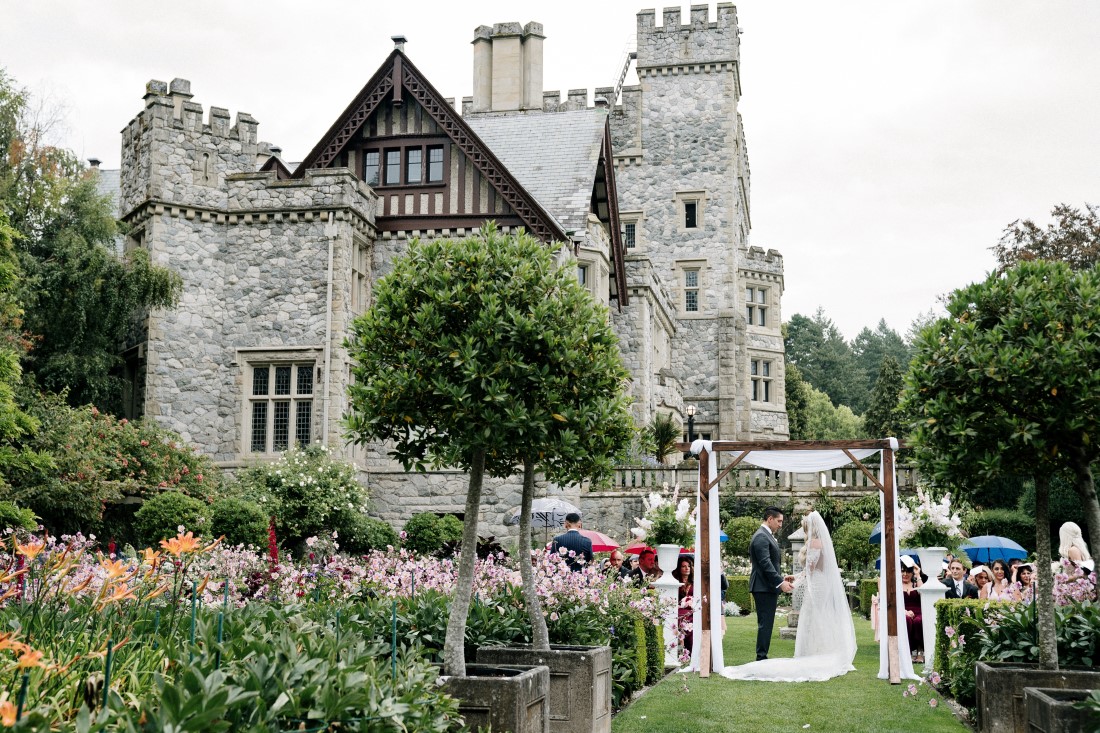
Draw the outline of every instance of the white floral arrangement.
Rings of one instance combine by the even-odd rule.
[[[950,550],[957,548],[963,536],[961,529],[961,520],[957,513],[952,514],[950,493],[945,493],[940,500],[936,501],[931,492],[918,487],[916,500],[900,504],[897,520],[899,543],[913,547],[945,547]]]
[[[695,529],[695,520],[691,502],[686,498],[679,498],[679,485],[672,490],[671,498],[666,498],[665,493],[653,492],[643,499],[645,510],[643,518],[635,518],[636,526],[630,530],[635,538],[651,545],[674,544],[684,547],[690,546],[694,541]],[[670,487],[665,483],[663,489],[667,493]]]

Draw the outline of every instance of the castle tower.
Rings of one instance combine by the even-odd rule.
[[[679,8],[665,8],[660,26],[652,9],[637,15],[637,86],[623,88],[622,102],[611,115],[620,206],[631,289],[648,287],[641,263],[648,260],[655,278],[666,283],[676,318],[667,371],[679,381],[683,405],[696,405],[696,434],[718,439],[784,439],[789,436],[783,394],[783,345],[780,329],[780,300],[783,288],[782,257],[749,249],[750,215],[749,167],[740,115],[739,40],[736,11],[731,3],[718,3],[716,21],[709,21],[707,4],[693,6],[685,23]],[[668,399],[652,407],[680,409]]]

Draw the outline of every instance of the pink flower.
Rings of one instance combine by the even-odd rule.
[[[937,699],[933,698],[929,700],[929,704],[931,708],[935,708],[939,705]]]
[[[954,628],[950,626],[946,626],[944,630],[946,637],[950,638],[954,636],[956,632]]]

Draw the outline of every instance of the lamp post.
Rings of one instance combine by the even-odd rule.
[[[685,410],[687,415],[688,441],[689,445],[694,442],[694,417],[696,413],[696,409],[694,405],[687,405]],[[690,459],[692,455],[690,450],[684,454],[684,459]]]

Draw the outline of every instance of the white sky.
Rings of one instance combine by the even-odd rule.
[[[1100,4],[1092,0],[891,2],[880,0],[745,0],[737,3],[741,36],[742,109],[752,170],[752,244],[781,251],[786,263],[785,317],[823,307],[848,338],[882,318],[903,334],[915,316],[937,306],[937,296],[983,277],[994,263],[989,250],[1007,224],[1020,217],[1046,221],[1054,203],[1100,202]],[[264,0],[164,2],[0,0],[0,65],[23,86],[66,105],[67,132],[61,141],[83,157],[99,157],[107,169],[119,167],[120,129],[138,112],[147,79],[190,78],[196,103],[250,112],[260,122],[260,138],[281,145],[288,161],[303,157],[392,49],[391,34],[408,35],[407,54],[446,97],[471,94],[473,28],[484,23],[537,20],[545,25],[546,90],[614,85],[641,6],[620,0],[551,2],[420,0],[416,2]]]

